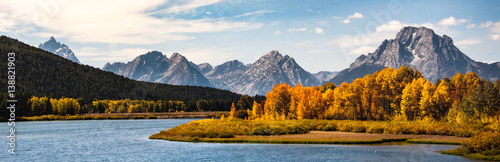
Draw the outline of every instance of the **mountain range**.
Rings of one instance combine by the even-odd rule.
[[[320,85],[321,83],[316,77],[299,66],[294,59],[285,54],[285,56],[274,50],[263,56],[253,64],[246,65],[238,60],[229,61],[215,67],[207,63],[197,65],[178,53],[174,53],[169,59],[160,52],[154,51],[138,56],[134,60],[127,63],[118,62],[114,63],[107,63],[102,69],[108,71],[133,79],[143,81],[163,83],[178,85],[190,85],[209,86],[233,91],[240,94],[259,95],[264,95],[272,89],[275,84],[283,83],[287,83],[292,85],[301,84],[305,86]]]
[[[473,60],[459,50],[454,44],[452,39],[446,35],[440,36],[435,34],[433,30],[423,27],[418,28],[414,27],[403,27],[397,34],[395,39],[385,40],[382,43],[374,52],[359,56],[348,68],[342,71],[329,81],[338,85],[344,82],[351,83],[354,79],[363,77],[367,74],[371,74],[386,67],[397,68],[401,66],[408,66],[420,71],[425,78],[433,82],[440,78],[448,77],[452,77],[457,73],[476,72],[482,78],[492,80],[496,80],[500,78],[500,62],[489,64],[478,62]]]
[[[174,53],[169,57],[158,51],[151,51],[138,57],[127,63],[122,62],[108,63],[102,69],[128,78],[141,81],[179,85],[186,85],[212,87],[228,90],[241,94],[258,95],[264,95],[272,89],[275,84],[286,83],[293,85],[300,84],[304,86],[320,85],[327,82],[331,82],[339,85],[343,82],[349,83],[356,79],[383,69],[387,67],[396,68],[403,66],[411,67],[421,72],[426,79],[433,82],[440,78],[451,77],[458,73],[476,72],[482,78],[496,80],[500,78],[500,62],[490,64],[474,61],[457,48],[450,37],[446,35],[442,36],[435,34],[433,30],[423,27],[418,28],[409,26],[401,29],[396,35],[395,39],[385,40],[374,52],[359,56],[349,67],[339,72],[322,71],[315,74],[310,73],[297,64],[293,58],[287,55],[283,56],[279,51],[274,50],[264,55],[255,62],[250,64],[245,64],[237,60],[228,61],[214,67],[208,63],[196,64],[190,61],[179,53]],[[40,48],[76,62],[79,62],[67,45],[58,42],[52,37],[46,42],[38,46]]]
[[[71,49],[66,45],[56,41],[57,40],[53,37],[50,37],[50,39],[44,43],[41,44],[37,47],[44,50],[55,54],[72,61],[77,63],[81,63],[80,62]]]

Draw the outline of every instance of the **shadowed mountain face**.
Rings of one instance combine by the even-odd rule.
[[[352,82],[353,80],[375,72],[387,67],[398,68],[401,66],[408,66],[420,71],[424,77],[432,82],[436,81],[438,78],[451,77],[458,73],[476,72],[481,77],[488,79],[495,80],[500,77],[500,63],[488,64],[474,61],[459,50],[453,43],[452,39],[446,35],[440,36],[435,34],[433,30],[423,27],[418,28],[412,27],[405,27],[397,34],[395,39],[387,40],[383,41],[381,45],[372,53],[360,56],[346,69],[342,71],[329,81],[338,85],[344,82]]]
[[[78,59],[75,55],[73,51],[66,45],[56,41],[54,37],[50,37],[50,39],[46,42],[42,44],[39,45],[38,48],[42,49],[49,52],[53,53],[67,59],[77,63],[80,63]]]

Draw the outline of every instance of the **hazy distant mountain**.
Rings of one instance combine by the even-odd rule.
[[[122,75],[129,78],[142,81],[164,83],[176,85],[184,85],[207,86],[211,86],[209,81],[199,70],[198,66],[194,66],[183,56],[175,52],[170,58],[168,58],[160,52],[156,51],[152,51],[140,56],[136,57],[133,61],[126,63],[117,62],[112,64],[108,63],[103,67],[103,70],[112,72],[119,75]]]
[[[46,42],[42,44],[39,45],[38,48],[42,49],[55,54],[72,61],[78,63],[80,63],[78,59],[70,48],[66,45],[56,41],[54,37],[50,37],[50,39]]]
[[[325,82],[330,80],[338,74],[340,72],[336,71],[332,72],[328,71],[320,71],[320,72],[313,74],[320,82]]]
[[[275,50],[263,56],[253,64],[246,65],[236,60],[228,62],[218,66],[213,70],[207,74],[208,78],[219,87],[223,88],[227,88],[237,93],[254,95],[257,94],[264,95],[268,92],[271,91],[275,84],[287,83],[293,85],[295,85],[299,83],[304,86],[320,85],[321,83],[311,74],[300,67],[295,61],[295,60],[287,55],[285,56],[281,55],[278,51]]]
[[[405,27],[397,34],[395,39],[388,40],[384,40],[380,46],[372,53],[360,56],[349,67],[338,74],[329,81],[338,85],[343,82],[351,82],[355,79],[380,70],[386,67],[398,68],[401,66],[408,66],[420,71],[425,78],[433,82],[439,78],[451,77],[458,73],[476,72],[482,78],[494,80],[500,78],[500,63],[487,64],[480,62],[476,62],[460,51],[453,43],[452,39],[446,35],[440,36],[435,34],[433,30],[423,27],[418,28],[414,27]]]

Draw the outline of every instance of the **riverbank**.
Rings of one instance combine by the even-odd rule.
[[[397,142],[412,143],[439,144],[459,145],[460,143],[469,138],[437,135],[405,135],[381,134],[359,133],[332,131],[310,131],[309,133],[303,134],[272,135],[268,136],[260,135],[255,135],[251,136],[247,135],[237,135],[231,138],[203,138],[193,137],[171,136],[164,136],[157,134],[150,137],[150,139],[161,139],[173,141],[192,142],[204,142],[227,143],[264,143],[287,144],[380,144]]]
[[[25,117],[17,118],[18,121],[40,121],[63,120],[104,120],[127,119],[190,119],[211,118],[215,118],[218,114],[222,113],[229,116],[229,112],[170,112],[168,113],[106,113],[94,114],[72,115],[67,115],[63,116],[59,115],[45,115],[39,116]]]
[[[420,121],[362,121],[340,120],[294,120],[272,121],[256,120],[224,119],[218,120],[208,119],[194,121],[166,130],[150,136],[151,139],[161,139],[174,141],[195,142],[247,143],[281,143],[304,144],[377,144],[391,142],[420,143],[423,144],[449,144],[458,145],[470,136],[461,136],[475,133],[477,131],[466,125],[459,125],[442,122]]]

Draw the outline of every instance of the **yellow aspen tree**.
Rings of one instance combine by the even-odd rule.
[[[235,105],[233,102],[231,107],[230,111],[231,109],[230,113],[230,117],[233,118],[237,118],[237,114]]]
[[[422,95],[421,99],[419,103],[419,106],[422,118],[426,116],[431,116],[433,115],[432,111],[433,112],[435,108],[435,103],[432,96],[433,96],[436,89],[437,88],[428,81],[424,84],[422,91]]]
[[[253,103],[252,109],[252,113],[255,118],[261,118],[262,116],[262,108],[260,104],[255,101]]]

